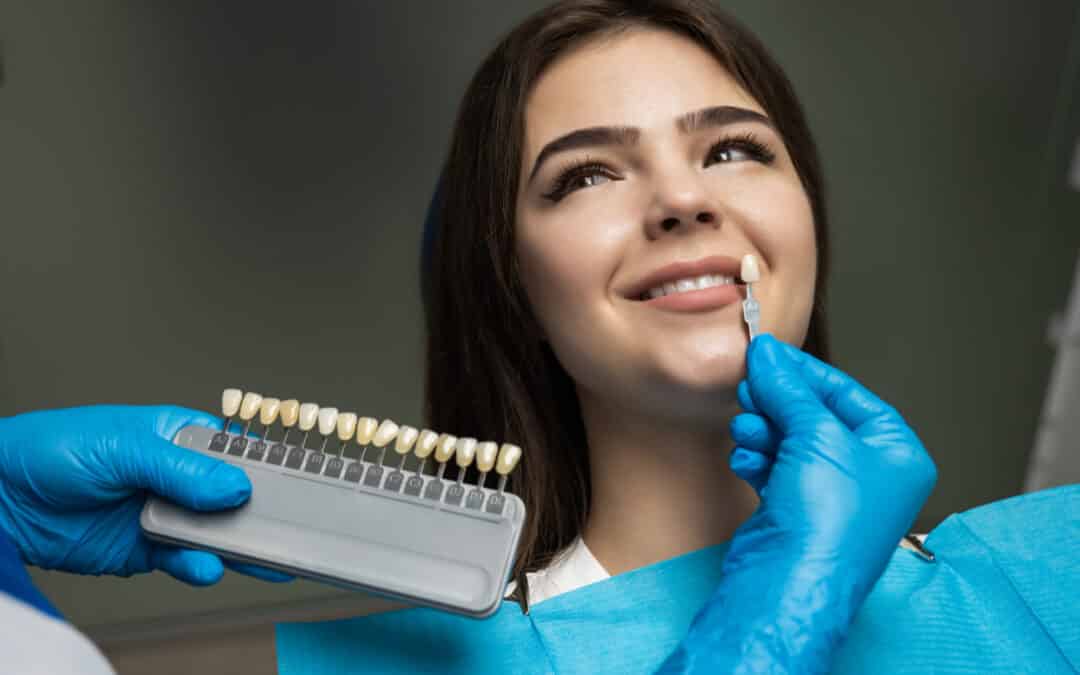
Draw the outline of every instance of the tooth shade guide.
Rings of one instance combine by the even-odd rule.
[[[260,394],[253,392],[246,392],[241,401],[239,412],[239,416],[245,423],[242,435],[246,437],[255,418],[259,411],[263,398]]]
[[[339,413],[336,428],[337,434],[340,441],[338,455],[339,459],[344,457],[344,452],[355,433],[358,421],[358,417],[355,413],[349,412]]]
[[[233,417],[237,415],[243,398],[243,393],[240,389],[232,388],[227,388],[223,390],[222,399],[222,413],[225,419],[223,425],[222,431],[227,433]]]
[[[397,425],[390,419],[359,418],[355,413],[339,413],[335,407],[322,408],[314,403],[301,403],[296,399],[280,400],[250,392],[235,391],[229,404],[234,405],[236,396],[240,397],[239,411],[250,424],[255,416],[263,427],[263,441],[267,438],[271,425],[280,420],[285,432],[280,445],[285,445],[292,428],[298,427],[305,432],[303,440],[293,449],[314,452],[306,447],[306,439],[313,428],[324,438],[320,452],[325,452],[330,435],[337,435],[342,442],[337,458],[344,459],[345,445],[355,437],[358,441],[367,440],[381,452],[374,462],[364,456],[369,446],[364,445],[358,463],[382,466],[387,446],[392,442],[399,457],[396,469],[399,473],[408,466],[412,466],[419,481],[432,474],[424,474],[428,458],[434,455],[439,465],[434,477],[444,481],[447,464],[454,459],[458,495],[462,494],[460,488],[469,476],[469,468],[475,464],[474,489],[465,493],[469,508],[481,509],[477,500],[481,494],[495,494],[486,485],[487,476],[494,471],[500,476],[498,490],[505,490],[512,471],[520,458],[520,448],[511,444],[499,445],[490,441],[479,442],[475,439]],[[377,488],[386,489],[391,474],[385,473]],[[328,477],[340,478],[346,471],[334,468],[336,475]],[[305,454],[304,468],[310,466],[311,455]],[[403,482],[388,489],[399,491],[403,489]],[[408,457],[416,453],[415,462]],[[349,467],[347,462],[337,467]]]
[[[760,278],[760,272],[757,259],[753,254],[745,254],[741,261],[740,276],[743,282],[747,284],[756,283]]]

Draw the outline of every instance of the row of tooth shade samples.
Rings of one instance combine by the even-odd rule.
[[[215,436],[210,449],[251,458],[255,453],[259,459],[267,452],[268,440],[272,425],[280,422],[285,435],[268,450],[285,455],[290,434],[296,429],[304,435],[295,446],[299,462],[303,462],[308,438],[314,429],[322,439],[318,451],[308,458],[308,465],[316,463],[321,474],[324,460],[328,471],[336,478],[345,470],[347,480],[349,470],[363,471],[358,461],[345,469],[344,451],[353,440],[364,452],[373,445],[379,452],[363,483],[373,486],[382,480],[382,467],[387,447],[392,447],[399,459],[387,481],[401,482],[404,478],[401,474],[407,454],[413,453],[420,462],[410,482],[418,493],[422,483],[421,477],[427,461],[431,456],[438,463],[435,479],[429,482],[425,497],[432,496],[436,490],[441,494],[444,472],[452,457],[459,468],[456,481],[447,493],[448,499],[465,497],[463,482],[466,470],[475,462],[479,475],[476,488],[484,488],[488,474],[493,470],[499,476],[497,490],[499,497],[504,492],[508,478],[521,459],[522,451],[517,445],[466,438],[398,425],[389,418],[381,421],[313,403],[300,403],[297,399],[281,400],[232,388],[223,390],[222,413],[226,419],[221,433]],[[262,437],[248,446],[250,429],[256,418],[263,427]],[[244,424],[242,433],[231,438],[227,433],[235,416]],[[334,454],[327,454],[327,445],[335,434],[341,443]],[[465,500],[475,502],[483,500],[483,493],[475,489]],[[406,493],[414,492],[406,483]]]

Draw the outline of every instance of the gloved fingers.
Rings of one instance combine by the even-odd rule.
[[[898,412],[868,389],[844,372],[790,345],[777,341],[780,348],[797,366],[807,384],[815,391],[824,403],[845,425],[854,430],[866,422],[888,416],[900,417]]]
[[[216,555],[208,552],[186,549],[170,545],[154,543],[150,555],[151,568],[160,569],[174,577],[189,584],[200,586],[212,585],[220,580],[224,573],[224,569],[221,559]]]
[[[242,574],[260,579],[264,581],[278,583],[293,581],[293,576],[282,572],[252,564],[226,559],[223,560],[225,566],[234,571]]]
[[[181,428],[190,424],[200,425],[214,429],[221,429],[222,421],[215,416],[205,412],[173,405],[133,407],[152,416],[153,422],[153,430],[158,436],[167,440],[173,439]]]
[[[775,458],[782,436],[768,420],[760,415],[749,413],[743,413],[735,416],[730,422],[729,427],[732,438],[736,445],[751,450],[762,453],[770,457]]]
[[[137,434],[131,443],[120,447],[111,467],[120,485],[146,489],[188,508],[199,510],[216,510],[235,507],[247,500],[251,491],[250,481],[242,470],[219,460],[179,447],[148,430]]]
[[[768,479],[774,459],[758,452],[741,447],[736,447],[732,452],[728,463],[734,473],[752,486],[756,492],[760,494]]]
[[[810,432],[819,426],[823,419],[835,419],[820,399],[817,393],[804,381],[804,377],[796,363],[789,357],[779,341],[768,334],[761,334],[752,341],[748,349],[747,360],[747,382],[750,395],[760,414],[765,415],[785,437],[802,430]]]
[[[737,393],[738,401],[743,410],[749,413],[760,414],[760,412],[753,400],[748,383],[744,380],[741,380],[737,388]]]

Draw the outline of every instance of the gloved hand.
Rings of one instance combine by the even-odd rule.
[[[250,497],[251,485],[244,472],[223,462],[174,445],[170,441],[181,427],[191,423],[221,428],[221,422],[208,414],[175,407],[93,406],[33,412],[0,419],[0,527],[14,542],[25,562],[39,567],[88,574],[128,575],[160,569],[185,582],[198,585],[214,584],[223,574],[223,561],[214,554],[156,543],[144,537],[138,521],[148,490],[196,511],[237,507]],[[291,576],[256,566],[227,561],[229,568],[270,581],[288,581]]]
[[[936,467],[914,433],[896,411],[844,373],[768,335],[760,335],[748,347],[746,380],[739,385],[740,404],[747,412],[734,417],[730,426],[736,447],[731,456],[732,471],[752,484],[760,496],[760,506],[737,531],[724,561],[722,584],[695,619],[686,638],[663,666],[660,672],[789,673],[825,673],[857,612],[937,482]]]

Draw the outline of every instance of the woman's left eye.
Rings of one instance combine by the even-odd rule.
[[[708,155],[709,163],[724,163],[749,160],[753,160],[766,164],[771,164],[775,158],[774,153],[766,146],[755,138],[751,133],[735,137],[730,137],[722,139],[712,146]]]

